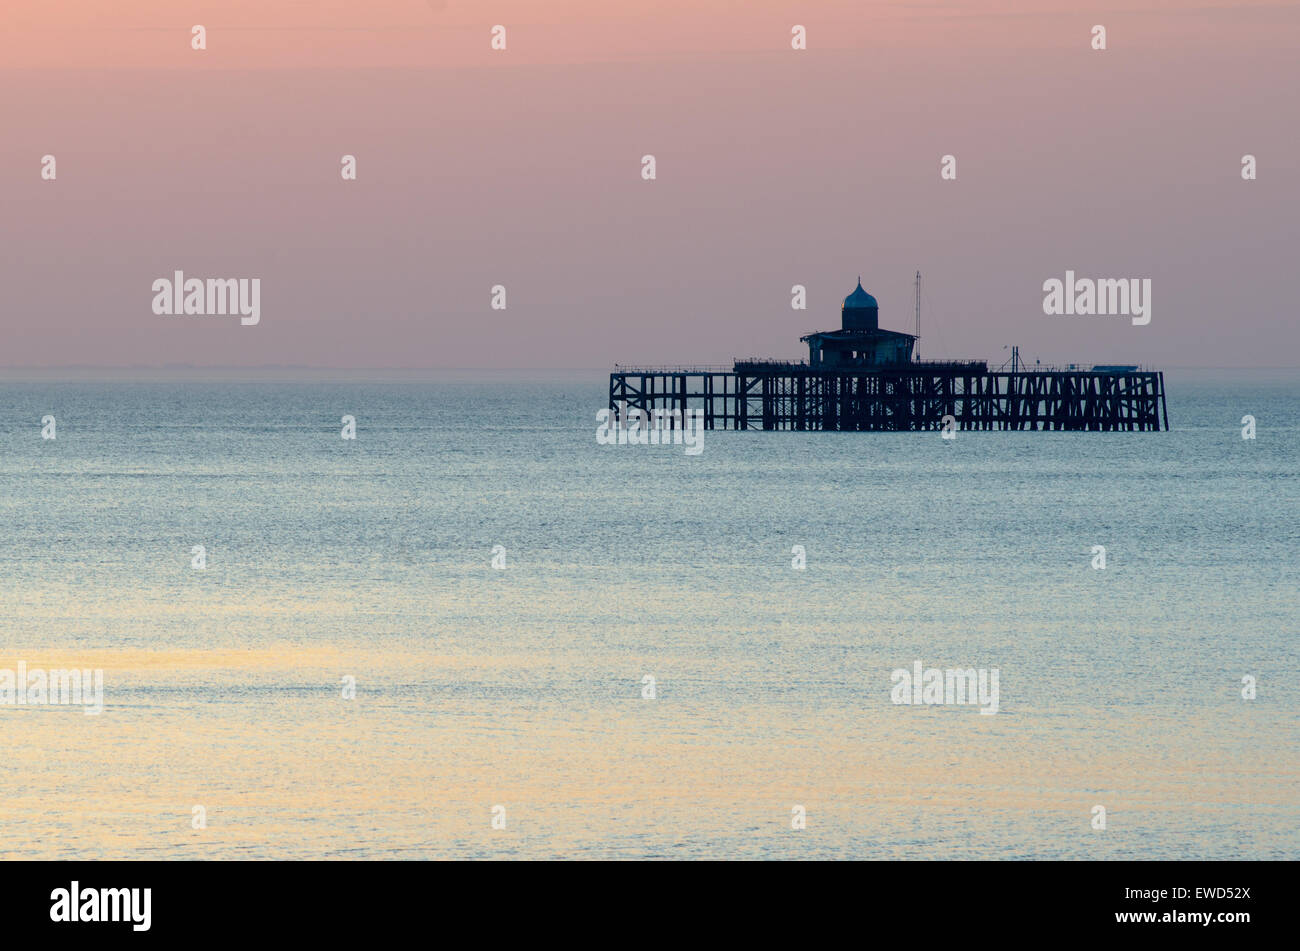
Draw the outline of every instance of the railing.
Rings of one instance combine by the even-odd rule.
[[[773,358],[746,358],[734,360],[735,369],[809,369],[807,361],[785,360]]]
[[[913,361],[903,366],[922,368],[947,369],[958,368],[982,372],[988,370],[988,361],[984,360],[937,360]]]
[[[808,369],[807,363],[803,361],[777,359],[773,358],[746,358],[734,360],[732,364],[722,365],[671,365],[651,366],[614,364],[614,372],[625,374],[671,374],[694,373],[730,373],[737,369]]]
[[[769,359],[737,359],[732,365],[671,365],[651,366],[614,364],[613,372],[617,374],[707,374],[730,373],[745,370],[814,370],[827,372],[861,370],[869,371],[887,368],[946,369],[964,369],[974,372],[1015,373],[1035,373],[1040,372],[1063,373],[1123,372],[1142,373],[1156,372],[1155,368],[1147,365],[1089,364],[1052,364],[1019,362],[1013,372],[1010,359],[999,365],[987,360],[937,360],[915,361],[903,364],[830,367],[811,367],[804,361]],[[1124,366],[1124,370],[1099,370],[1094,368]]]
[[[613,372],[624,374],[669,374],[692,373],[727,373],[732,372],[732,366],[726,365],[702,365],[662,366],[623,365],[615,364]]]
[[[1062,364],[1032,363],[1020,361],[1013,372],[1010,359],[1008,360],[994,368],[990,363],[991,371],[1003,373],[1009,372],[1024,373],[1044,372],[1063,373],[1123,372],[1140,373],[1156,372],[1155,368],[1147,365],[1075,363]],[[1097,369],[1097,367],[1111,368],[1121,366],[1124,370],[1115,370]]]

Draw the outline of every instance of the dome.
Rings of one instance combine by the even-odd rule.
[[[847,310],[850,309],[878,309],[878,302],[873,296],[864,290],[859,279],[856,289],[850,295],[844,299],[843,308]]]

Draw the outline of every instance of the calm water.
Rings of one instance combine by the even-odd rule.
[[[0,855],[7,857],[434,857],[1295,858],[1300,851],[1300,701],[1297,596],[1300,555],[1300,375],[1168,371],[1170,434],[962,433],[950,443],[933,434],[708,433],[699,457],[675,447],[598,447],[593,433],[608,381],[595,372],[565,382],[241,383],[8,382],[0,390],[0,666],[103,667],[107,709],[96,717],[68,707],[0,706]],[[890,672],[919,660],[927,666],[999,668],[1001,710],[892,704]],[[357,417],[357,440],[339,439],[343,414]],[[1258,439],[1242,440],[1240,418],[1258,418]],[[191,546],[206,546],[207,569],[191,570]],[[57,440],[40,439],[40,419],[56,416]],[[807,829],[790,829],[793,805],[807,807]],[[1257,699],[1241,698],[1242,676],[1258,678]],[[1107,808],[1106,831],[1089,828],[1096,804]],[[1107,546],[1107,570],[1090,568],[1096,544]],[[806,547],[807,570],[791,569],[793,545]],[[191,828],[193,806],[206,808],[207,829]],[[657,698],[642,699],[643,676],[656,677]],[[506,806],[506,829],[489,824],[496,804]],[[356,699],[341,698],[343,677],[356,677]],[[506,571],[490,567],[496,545],[505,547]]]

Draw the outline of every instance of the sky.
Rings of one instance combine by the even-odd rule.
[[[839,303],[859,279],[880,300],[882,327],[912,330],[914,272],[923,272],[922,357],[997,357],[1012,343],[1030,360],[1243,367],[1300,366],[1300,330],[1292,313],[1300,238],[1300,4],[990,0],[906,3],[741,0],[252,2],[7,0],[0,12],[1,367],[597,368],[620,364],[725,364],[733,358],[806,356],[799,335],[839,327]],[[1151,322],[1043,314],[1044,282],[1071,270],[1081,277],[1150,279]],[[188,277],[260,279],[261,321],[155,315],[153,282],[179,269]],[[807,310],[791,309],[793,285],[807,287]],[[356,180],[341,177],[342,155],[356,156]],[[1256,156],[1257,179],[1242,179],[1242,156]],[[807,49],[791,49],[793,26],[806,27]],[[206,50],[191,49],[193,25],[205,26]],[[942,156],[955,156],[956,179],[940,177]],[[506,50],[491,49],[493,26],[505,26]],[[1106,50],[1092,49],[1094,25],[1106,27]],[[506,288],[505,310],[492,309],[494,285]],[[55,156],[56,178],[42,178],[44,155]],[[641,177],[645,154],[655,156],[655,179]]]

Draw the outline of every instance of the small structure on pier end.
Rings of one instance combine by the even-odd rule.
[[[843,302],[841,330],[815,332],[799,338],[809,346],[809,368],[828,370],[896,366],[911,363],[916,339],[914,335],[879,328],[879,308],[877,300],[862,288],[860,277],[857,287]]]

